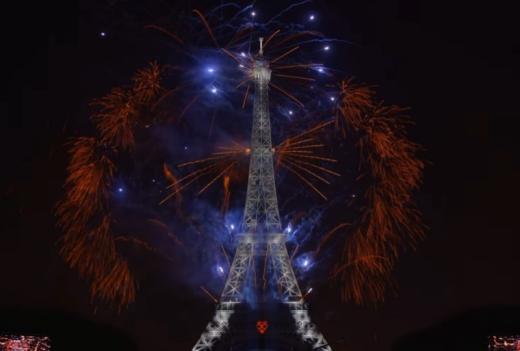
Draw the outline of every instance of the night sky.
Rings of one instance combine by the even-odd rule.
[[[335,54],[334,64],[364,82],[378,86],[380,94],[388,102],[409,106],[415,123],[410,136],[425,147],[424,156],[429,162],[418,200],[428,226],[428,236],[415,251],[405,252],[394,274],[397,287],[380,307],[343,305],[332,283],[309,298],[314,319],[336,350],[427,350],[426,343],[436,350],[482,350],[482,335],[497,333],[520,333],[520,240],[518,225],[520,162],[518,139],[514,122],[518,119],[520,43],[518,22],[514,8],[488,1],[483,7],[476,2],[383,0],[379,1],[316,1],[314,7],[321,20],[321,31],[356,43]],[[163,283],[160,273],[151,272],[141,286],[137,302],[121,313],[90,304],[87,284],[63,263],[58,254],[60,232],[54,226],[53,207],[61,195],[67,159],[63,145],[68,137],[90,133],[87,115],[89,101],[116,85],[126,82],[133,72],[151,59],[168,60],[167,48],[149,44],[135,24],[150,17],[169,1],[108,1],[21,4],[3,14],[10,20],[2,22],[3,73],[4,89],[0,99],[2,131],[2,159],[0,261],[0,331],[52,334],[65,345],[73,339],[83,344],[79,349],[105,349],[98,344],[102,338],[121,350],[189,350],[212,315],[213,306],[173,283]],[[218,2],[177,1],[167,5],[177,9],[208,8]]]

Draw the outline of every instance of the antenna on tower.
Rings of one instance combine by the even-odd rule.
[[[262,56],[263,56],[263,39],[265,38],[261,37],[259,39],[260,46],[259,51],[259,55]]]

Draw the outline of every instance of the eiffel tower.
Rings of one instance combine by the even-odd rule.
[[[282,230],[278,206],[274,174],[273,159],[274,150],[272,146],[269,110],[269,85],[271,74],[268,61],[263,58],[263,38],[260,38],[260,50],[251,73],[255,88],[249,172],[246,200],[241,234],[237,235],[237,249],[223,290],[213,318],[209,323],[192,350],[197,351],[214,350],[219,341],[230,332],[230,319],[240,306],[245,304],[252,281],[256,286],[258,272],[255,268],[262,259],[264,263],[263,276],[263,291],[268,283],[265,276],[268,271],[270,275],[269,281],[276,291],[277,299],[290,313],[294,330],[308,350],[332,351],[326,340],[311,321],[308,310],[294,273],[285,243],[286,237]],[[255,344],[250,349],[259,349]]]

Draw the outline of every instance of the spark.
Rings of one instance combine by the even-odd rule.
[[[222,177],[224,186],[225,193],[223,205],[222,209],[225,210],[227,201],[226,197],[229,192],[229,179],[227,182],[225,177],[228,177],[231,171],[247,153],[247,148],[237,143],[232,146],[224,146],[219,148],[224,151],[214,152],[211,156],[196,160],[185,162],[178,165],[179,168],[190,167],[197,167],[197,168],[167,187],[168,189],[173,188],[172,192],[158,203],[162,204],[178,193],[182,191],[197,180],[202,179],[208,176],[212,177],[202,188],[197,194],[200,195],[219,179]],[[226,191],[226,186],[228,187]]]
[[[197,14],[200,19],[203,23],[214,44],[215,46],[215,47],[219,48],[220,47],[213,33],[209,24],[202,13],[199,10],[195,9],[192,11]]]
[[[315,15],[311,14],[309,17],[309,21],[314,21],[315,19]]]
[[[211,93],[216,94],[217,94],[218,91],[216,87],[213,87],[210,89]]]
[[[299,49],[299,46],[295,46],[276,58],[272,60],[271,60],[270,64],[273,64],[285,57],[289,55],[295,51]]]
[[[123,191],[125,190],[121,187],[120,187],[117,189],[119,193],[125,192]]]
[[[297,98],[280,87],[275,84],[271,82],[270,81],[270,86],[271,86],[297,103],[302,107],[304,107],[303,103]]]
[[[216,70],[212,67],[208,67],[207,70],[208,73],[214,73],[215,71]]]
[[[214,303],[218,303],[218,301],[214,296],[214,295],[209,292],[205,287],[201,286],[200,287],[200,288]]]
[[[104,31],[100,32],[100,36],[103,37],[107,36],[106,35],[106,32],[102,32]]]
[[[301,76],[290,75],[282,74],[273,74],[276,76],[285,78],[301,80],[308,81],[315,81],[315,79]]]
[[[250,15],[253,17],[255,17],[257,15],[256,11],[251,11]]]
[[[329,97],[330,101],[334,102],[336,99],[334,96],[331,96]]]
[[[246,53],[245,52],[241,52],[240,55],[245,58],[246,57]]]
[[[277,164],[288,170],[295,175],[320,196],[326,200],[326,196],[304,175],[307,175],[326,184],[331,184],[325,177],[315,172],[321,171],[329,175],[340,176],[338,173],[320,165],[319,162],[338,162],[335,159],[318,155],[315,150],[322,148],[324,145],[316,142],[315,135],[320,132],[326,127],[331,125],[335,122],[331,120],[323,122],[293,137],[288,138],[278,145],[276,148],[278,156]]]
[[[291,110],[288,111],[289,115],[293,115],[293,111]]]
[[[267,38],[268,39],[264,42],[263,49],[264,47],[264,51],[265,49],[269,43],[280,31],[279,29],[275,31]]]
[[[325,51],[329,51],[330,50],[330,46],[328,45],[327,45],[323,47],[324,52]]]
[[[235,228],[234,224],[231,224],[230,226],[231,230],[234,230]]]
[[[150,25],[145,25],[144,28],[147,29],[154,29],[159,31],[169,36],[175,40],[178,44],[184,44],[183,40],[180,37],[173,33],[159,26],[152,24]]]

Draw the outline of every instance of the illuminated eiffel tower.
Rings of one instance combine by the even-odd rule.
[[[285,244],[286,237],[281,228],[274,175],[273,158],[274,150],[272,146],[269,110],[269,85],[271,74],[268,61],[263,59],[263,39],[260,37],[260,48],[258,57],[251,72],[255,87],[249,173],[242,231],[237,237],[237,249],[222,293],[214,316],[193,348],[193,351],[212,350],[218,342],[230,330],[230,318],[240,305],[245,302],[247,286],[254,280],[256,285],[256,262],[264,260],[264,289],[266,284],[265,276],[267,266],[269,266],[270,281],[276,287],[277,299],[289,310],[293,320],[295,332],[311,350],[332,351],[324,337],[311,322],[307,307],[297,282]]]

